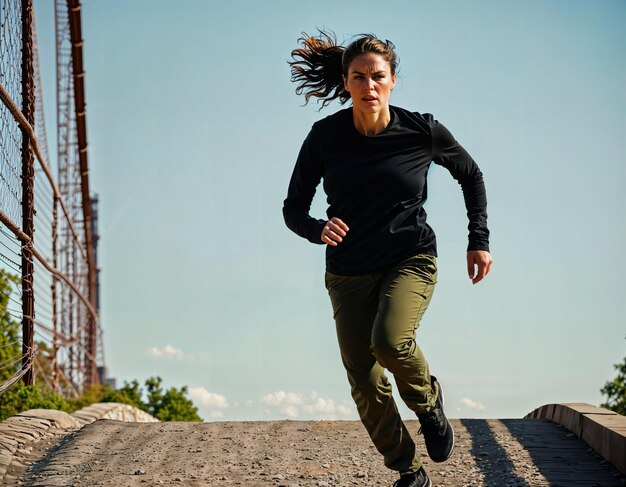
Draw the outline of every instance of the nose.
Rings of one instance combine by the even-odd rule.
[[[365,79],[364,88],[365,90],[370,91],[375,85],[374,80],[370,77],[366,77]]]

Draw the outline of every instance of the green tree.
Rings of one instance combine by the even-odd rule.
[[[21,365],[22,347],[20,337],[20,330],[21,324],[13,318],[8,309],[12,290],[12,284],[19,284],[20,280],[18,277],[9,273],[5,270],[0,268],[0,372],[0,384],[13,376],[19,369]]]
[[[132,405],[147,412],[162,421],[202,421],[194,404],[187,396],[187,387],[183,386],[179,389],[173,387],[164,391],[162,385],[162,378],[158,377],[151,377],[145,381],[145,392],[138,381],[126,382],[122,388],[116,389],[105,388],[97,401],[104,402],[115,402]]]
[[[71,410],[74,411],[98,402],[106,402],[102,400],[102,398],[110,388],[108,386],[100,384],[96,384],[84,389],[82,393],[79,397],[67,399]]]
[[[138,381],[134,379],[131,383],[126,382],[122,388],[118,389],[114,389],[108,388],[104,393],[101,399],[102,402],[116,402],[131,405],[148,412],[148,406],[142,399],[143,393]]]
[[[612,410],[622,415],[626,415],[626,358],[625,356],[621,363],[614,364],[614,367],[618,372],[617,376],[611,381],[606,382],[600,391],[601,393],[606,395],[607,399],[606,403],[601,404],[601,406]]]
[[[163,380],[159,377],[152,377],[146,380],[148,412],[157,418],[162,421],[202,421],[198,413],[198,409],[194,406],[192,401],[186,397],[187,391],[186,385],[179,389],[171,388],[164,392],[161,386]]]
[[[67,400],[57,393],[37,385],[33,386],[27,386],[20,380],[0,395],[0,421],[1,421],[21,412],[31,409],[50,409],[71,412],[73,409],[70,405]]]
[[[19,277],[0,268],[0,385],[11,378],[21,367],[22,346],[20,333],[21,323],[15,320],[9,311],[13,286],[21,282]],[[55,409],[68,411],[71,407],[63,397],[53,391],[48,390],[43,386],[27,386],[20,380],[0,395],[0,421],[28,409],[39,408]]]

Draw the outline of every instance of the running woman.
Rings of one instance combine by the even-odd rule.
[[[305,102],[315,97],[325,106],[334,99],[351,105],[315,123],[302,144],[289,185],[283,208],[284,221],[292,231],[313,243],[326,245],[326,267],[325,282],[331,301],[341,357],[361,420],[388,468],[401,474],[393,487],[428,487],[432,485],[411,437],[398,412],[385,369],[393,375],[401,398],[418,417],[429,457],[436,462],[443,462],[451,456],[454,444],[454,432],[444,413],[442,386],[430,373],[428,364],[416,340],[416,331],[430,301],[437,278],[435,234],[426,221],[427,173],[432,162],[446,168],[461,186],[469,220],[469,241],[467,249],[467,272],[474,285],[489,273],[492,260],[489,250],[485,189],[480,168],[447,129],[430,114],[414,112],[388,104],[395,85],[398,61],[392,42],[370,35],[361,35],[346,47],[338,45],[333,34],[322,31],[318,37],[303,35],[290,63],[297,94],[304,94]],[[327,219],[315,219],[308,213],[317,187],[322,180],[328,203]]]

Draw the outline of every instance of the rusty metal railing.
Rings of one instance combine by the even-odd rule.
[[[0,268],[5,275],[16,277],[7,280],[7,289],[2,291],[0,315],[3,324],[21,322],[22,354],[0,363],[5,379],[0,385],[0,394],[21,379],[32,385],[37,374],[52,387],[70,394],[76,394],[84,387],[98,382],[96,357],[101,334],[95,291],[96,271],[92,233],[91,202],[88,176],[80,4],[77,0],[57,0],[55,13],[57,21],[57,63],[65,69],[58,75],[57,84],[66,96],[58,106],[59,146],[57,165],[61,184],[54,177],[50,164],[45,133],[39,69],[32,0],[4,0],[0,5]],[[71,51],[64,64],[59,63],[70,42]],[[43,367],[37,360],[47,358],[48,367]],[[43,151],[36,132],[43,135]],[[5,347],[16,344],[2,342]],[[35,129],[35,118],[40,125]]]

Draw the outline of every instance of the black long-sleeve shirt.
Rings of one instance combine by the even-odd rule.
[[[286,224],[294,232],[314,243],[322,244],[321,233],[326,220],[311,218],[309,211],[316,189],[322,178],[328,204],[327,219],[338,216],[351,228],[338,246],[326,246],[326,271],[340,275],[360,275],[379,271],[415,254],[422,253],[437,255],[435,233],[427,223],[423,205],[427,197],[427,172],[432,161],[446,168],[462,187],[469,223],[469,250],[489,250],[485,190],[482,174],[478,166],[445,127],[428,114],[418,114],[391,105],[391,121],[384,131],[374,136],[364,136],[355,128],[351,108],[344,109],[315,123],[301,147],[282,209]]]

